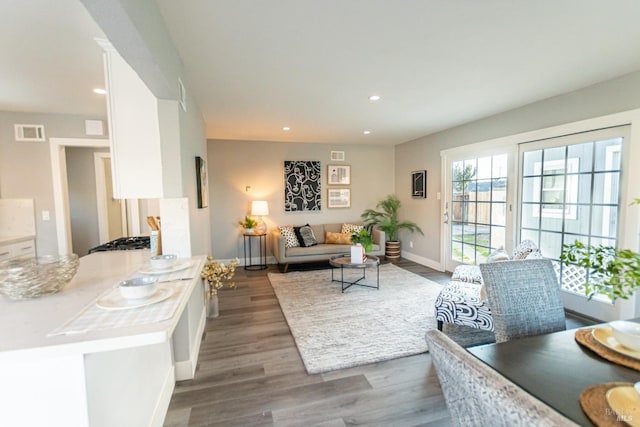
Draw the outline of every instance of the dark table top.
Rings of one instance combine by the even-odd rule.
[[[640,372],[613,363],[603,359],[591,351],[579,345],[575,340],[575,329],[521,339],[498,344],[491,344],[468,348],[470,353],[537,398],[580,425],[588,426],[592,424],[580,407],[579,396],[587,387],[597,384],[618,381],[635,383],[640,380]]]

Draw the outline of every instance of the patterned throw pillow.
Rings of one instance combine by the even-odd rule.
[[[522,260],[527,258],[527,256],[538,249],[534,242],[530,240],[524,240],[518,245],[514,251],[512,258],[514,260]]]
[[[317,241],[313,232],[309,224],[299,227],[294,227],[294,231],[301,247],[308,247],[317,245]]]
[[[351,233],[343,233],[325,232],[325,244],[351,244]]]
[[[341,233],[347,233],[351,234],[355,232],[358,232],[364,228],[362,225],[350,224],[345,224],[347,223],[343,224],[342,225]]]
[[[491,253],[487,259],[487,262],[491,262],[508,261],[510,260],[509,256],[504,249],[504,248],[500,247],[502,248],[497,249],[492,252]]]
[[[300,245],[295,233],[293,226],[280,226],[279,229],[281,234],[285,239],[285,248],[299,247]]]

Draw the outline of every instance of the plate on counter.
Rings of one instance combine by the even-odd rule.
[[[96,305],[100,308],[107,310],[119,310],[132,309],[146,306],[166,300],[173,294],[173,288],[167,285],[158,285],[158,288],[154,294],[146,298],[140,299],[127,299],[123,297],[117,287],[107,294],[96,301]]]
[[[173,266],[168,268],[160,269],[156,269],[151,267],[150,263],[145,263],[138,271],[139,273],[146,274],[165,274],[177,272],[191,267],[192,262],[188,260],[186,261],[179,261]]]
[[[610,407],[618,416],[619,420],[623,421],[633,427],[640,427],[640,403],[638,399],[638,393],[633,386],[621,386],[617,387],[614,387],[607,391],[605,398]]]
[[[597,327],[592,330],[592,335],[595,340],[599,343],[608,348],[616,352],[635,359],[640,360],[640,352],[628,348],[624,346],[617,341],[613,335],[611,328],[607,327]]]

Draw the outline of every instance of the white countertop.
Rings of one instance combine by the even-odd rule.
[[[189,298],[183,298],[171,319],[155,323],[118,329],[106,329],[69,335],[47,336],[55,329],[63,325],[95,302],[97,298],[120,281],[135,274],[150,256],[149,250],[96,252],[81,258],[77,274],[67,286],[59,293],[38,298],[23,300],[12,300],[0,294],[0,362],[30,358],[48,357],[56,354],[97,352],[163,342],[169,339]],[[205,255],[191,258],[200,264],[199,272],[205,261]],[[201,282],[198,278],[187,282],[192,287]]]

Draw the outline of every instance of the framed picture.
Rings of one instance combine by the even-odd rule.
[[[415,171],[411,172],[411,176],[412,186],[411,190],[412,194],[412,198],[427,198],[426,189],[426,170],[422,170],[420,171]]]
[[[284,182],[285,212],[314,211],[321,211],[321,161],[284,161]]]
[[[208,185],[207,170],[206,161],[202,158],[196,155],[196,172],[197,194],[197,208],[204,208],[208,207],[209,194],[208,193]]]
[[[350,189],[336,188],[329,188],[328,191],[328,208],[350,208]]]
[[[327,179],[328,185],[350,185],[350,166],[344,165],[328,165],[327,170]]]

